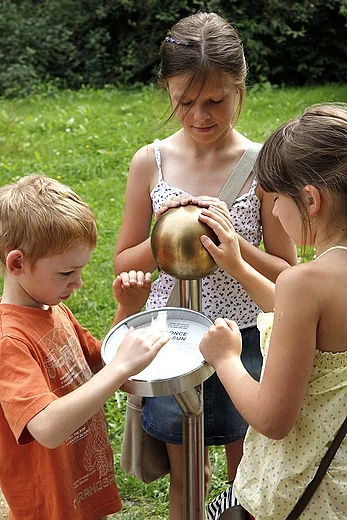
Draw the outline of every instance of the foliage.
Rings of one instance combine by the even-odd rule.
[[[278,0],[268,0],[255,3],[248,2],[248,8],[252,10],[252,20],[241,19],[239,28],[244,33],[248,59],[251,69],[255,64],[259,76],[273,84],[284,84],[291,85],[314,84],[321,82],[343,82],[347,76],[346,50],[345,43],[347,34],[346,27],[347,20],[346,11],[347,1],[304,0],[299,2]],[[253,29],[248,28],[250,22]]]
[[[99,240],[91,261],[84,270],[84,287],[71,297],[67,303],[80,322],[89,328],[94,335],[101,338],[111,325],[116,306],[112,292],[113,268],[112,263],[114,248],[123,213],[124,196],[128,167],[133,153],[141,146],[157,137],[164,138],[169,129],[158,124],[157,115],[165,112],[166,102],[153,87],[130,91],[109,88],[101,90],[83,89],[79,91],[55,91],[50,94],[31,96],[25,99],[0,99],[0,178],[2,184],[14,181],[24,174],[41,171],[71,186],[90,204],[96,217],[99,231]],[[264,141],[273,129],[291,117],[299,114],[307,106],[320,101],[347,101],[347,85],[326,85],[321,87],[289,88],[254,88],[250,89],[238,128],[251,139]],[[109,432],[115,456],[115,469],[121,494],[124,499],[124,510],[113,518],[121,520],[163,520],[167,518],[168,498],[168,477],[163,478],[148,486],[125,474],[120,468],[120,450],[124,424],[125,394],[120,391],[107,402],[106,409],[109,425]],[[215,497],[225,484],[226,472],[223,448],[214,446],[211,450],[212,478],[209,498]]]
[[[3,0],[0,4],[0,95],[11,96],[26,96],[32,92],[41,93],[67,87],[77,89],[84,85],[99,88],[109,84],[121,86],[154,82],[158,65],[158,51],[160,43],[172,25],[180,18],[198,10],[215,11],[229,19],[238,29],[244,41],[246,57],[249,64],[249,81],[251,85],[263,83],[295,85],[314,84],[325,82],[347,82],[346,22],[347,18],[347,0],[305,0],[298,2],[291,0],[242,0],[148,0],[142,3],[135,0]]]

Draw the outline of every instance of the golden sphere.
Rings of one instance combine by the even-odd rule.
[[[216,245],[220,244],[218,238],[212,229],[206,224],[200,221],[198,217],[201,214],[202,208],[196,205],[188,204],[190,205],[171,208],[161,215],[155,224],[151,236],[151,246],[153,255],[158,265],[161,270],[178,279],[186,280],[190,280],[203,278],[215,271],[217,266],[212,257],[201,243],[200,239],[201,235],[206,235],[210,237]]]

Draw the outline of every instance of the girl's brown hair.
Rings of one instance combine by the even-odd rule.
[[[192,86],[198,84],[202,88],[209,73],[214,72],[220,73],[222,78],[227,78],[237,87],[239,94],[239,103],[236,115],[236,122],[239,117],[245,97],[247,66],[245,59],[241,40],[235,28],[225,19],[214,13],[207,13],[199,12],[182,19],[174,25],[162,43],[159,51],[161,62],[158,77],[159,86],[166,87],[168,80],[179,75],[186,75],[188,79],[186,89],[182,97],[189,91]]]
[[[267,140],[259,153],[254,169],[255,174],[261,187],[267,192],[282,193],[290,196],[296,203],[301,213],[304,226],[304,245],[310,228],[310,221],[307,208],[304,201],[303,188],[307,185],[315,186],[323,196],[334,197],[334,213],[329,221],[333,221],[338,217],[347,218],[347,104],[337,104],[329,103],[315,105],[306,109],[302,116],[295,118],[279,127]]]

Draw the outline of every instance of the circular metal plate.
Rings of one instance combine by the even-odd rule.
[[[171,339],[159,352],[152,362],[144,370],[128,379],[121,388],[128,393],[148,397],[169,395],[183,392],[197,386],[213,374],[214,370],[211,366],[207,364],[199,350],[200,341],[207,330],[212,325],[212,321],[199,312],[184,308],[165,307],[159,309],[141,312],[124,320],[111,329],[104,339],[101,349],[101,355],[105,364],[109,363],[114,357],[120,344],[130,327],[139,328],[157,327],[170,333]]]

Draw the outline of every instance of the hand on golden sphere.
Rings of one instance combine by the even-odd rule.
[[[200,239],[201,235],[206,235],[210,237],[217,246],[220,242],[213,230],[206,224],[200,221],[198,217],[201,214],[202,208],[191,204],[188,205],[171,208],[162,214],[154,226],[151,237],[151,246],[153,255],[160,269],[172,276],[179,279],[186,280],[190,280],[203,278],[215,271],[217,266],[212,257],[201,243]]]

